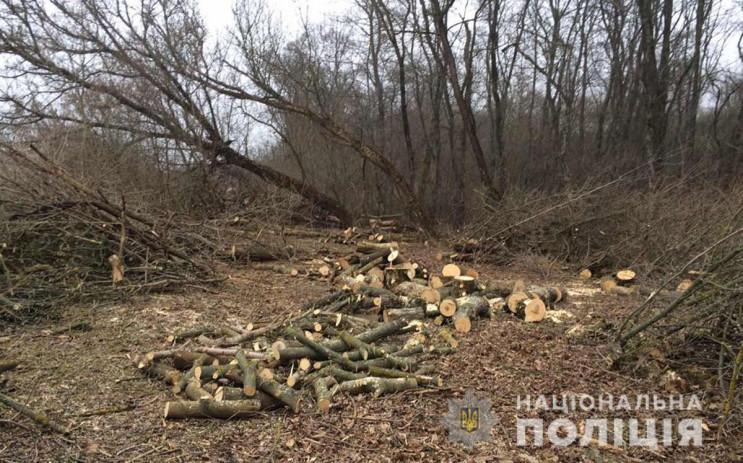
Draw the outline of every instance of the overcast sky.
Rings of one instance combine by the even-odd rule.
[[[280,17],[286,31],[301,31],[302,18],[306,17],[313,23],[322,21],[331,17],[343,16],[353,5],[353,0],[272,0],[267,3]],[[743,25],[743,0],[719,0],[714,3],[719,6],[733,18],[737,18],[737,30],[730,31],[723,33],[719,40],[723,40],[724,51],[721,62],[727,67],[741,69],[740,59],[738,55],[737,44]],[[210,30],[217,34],[231,23],[233,0],[197,0],[200,6],[205,21]],[[462,0],[462,4],[467,2]]]
[[[270,7],[279,14],[286,28],[290,30],[299,30],[301,25],[301,17],[308,17],[311,22],[319,22],[329,16],[342,15],[352,3],[348,0],[274,0],[269,2]],[[231,10],[234,0],[198,0],[204,19],[211,30],[218,30],[230,24],[231,18]]]

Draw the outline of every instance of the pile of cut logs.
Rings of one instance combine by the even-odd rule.
[[[299,413],[302,396],[312,394],[317,410],[328,411],[336,394],[371,393],[375,396],[417,388],[435,388],[443,385],[434,365],[424,363],[429,357],[450,354],[459,345],[453,334],[469,332],[475,320],[492,317],[495,310],[503,310],[531,323],[542,320],[547,309],[563,299],[564,291],[558,288],[526,287],[522,281],[479,281],[477,272],[448,263],[438,275],[401,255],[396,243],[361,242],[354,253],[332,262],[321,274],[337,287],[332,293],[304,305],[299,315],[262,326],[219,327],[203,326],[169,336],[169,349],[146,353],[137,363],[141,370],[172,385],[174,394],[183,394],[188,400],[167,402],[164,418],[238,418],[281,405]]]

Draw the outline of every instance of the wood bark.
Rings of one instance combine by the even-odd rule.
[[[321,377],[312,382],[312,386],[315,396],[318,410],[322,412],[326,412],[330,409],[332,396],[328,387],[336,383],[334,377]]]
[[[219,401],[208,399],[202,399],[198,401],[175,401],[167,402],[165,406],[164,415],[165,419],[207,418],[228,419],[237,419],[250,417],[255,415],[255,413],[261,409],[261,405],[260,401],[254,399],[226,401]]]
[[[472,107],[466,100],[463,89],[460,83],[457,71],[458,67],[448,37],[448,28],[446,24],[446,18],[449,8],[442,8],[440,0],[431,0],[431,7],[429,11],[432,17],[436,36],[441,50],[441,54],[434,54],[442,70],[447,76],[459,110],[466,134],[471,145],[482,183],[492,200],[499,202],[502,198],[502,194],[495,184],[489,169],[481,143],[477,134],[477,127]]]
[[[63,434],[68,433],[67,429],[60,424],[52,420],[45,414],[17,401],[10,396],[0,393],[0,402],[18,412],[31,419],[38,424],[55,432]]]
[[[198,401],[202,399],[213,399],[212,395],[201,387],[199,382],[193,378],[187,385],[185,389],[185,392],[188,398],[195,401]]]
[[[256,382],[256,373],[257,363],[255,360],[249,361],[245,355],[244,351],[241,349],[235,355],[242,373],[243,385],[244,394],[249,397],[255,395],[257,389]]]
[[[389,378],[367,377],[365,378],[343,382],[333,388],[333,395],[339,392],[350,394],[358,394],[366,392],[371,393],[376,398],[384,394],[399,392],[410,389],[414,389],[419,387],[415,378]]]
[[[360,334],[356,337],[362,341],[368,343],[372,343],[391,335],[397,332],[407,325],[407,322],[403,320],[396,320],[391,322],[382,324],[374,328]],[[313,349],[306,347],[300,348],[290,348],[279,350],[279,360],[283,362],[300,359],[305,357],[313,359],[318,359],[318,355]],[[335,339],[322,344],[325,346],[337,352],[348,350],[347,346],[341,339]]]

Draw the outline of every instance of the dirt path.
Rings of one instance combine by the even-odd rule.
[[[503,313],[488,321],[475,323],[472,332],[460,338],[458,353],[435,360],[444,376],[446,387],[443,391],[421,390],[374,399],[364,396],[340,399],[326,416],[307,411],[296,416],[284,411],[258,414],[254,419],[236,421],[195,420],[184,422],[163,422],[162,407],[171,394],[166,385],[144,378],[131,361],[136,355],[163,344],[168,332],[207,322],[234,324],[271,318],[281,313],[296,312],[304,301],[328,293],[327,283],[237,267],[229,269],[232,277],[217,294],[194,288],[177,294],[140,297],[120,304],[75,306],[63,309],[63,320],[43,325],[3,328],[0,332],[0,357],[21,360],[23,367],[7,376],[14,382],[13,396],[75,426],[69,439],[41,432],[25,419],[3,409],[0,413],[0,461],[360,461],[625,461],[630,457],[646,460],[691,461],[726,460],[735,450],[710,444],[700,449],[665,450],[660,452],[600,450],[595,447],[527,448],[516,447],[516,418],[533,414],[544,418],[557,417],[554,412],[527,412],[516,410],[516,396],[572,393],[628,395],[653,393],[655,384],[607,370],[608,344],[600,340],[576,345],[564,333],[576,323],[588,323],[599,315],[612,322],[632,306],[633,300],[603,295],[545,262],[526,261],[508,268],[478,267],[483,278],[520,277],[532,283],[559,283],[571,288],[572,297],[561,307],[576,316],[566,323],[525,324]],[[475,452],[469,455],[459,443],[448,443],[446,428],[439,421],[448,411],[447,400],[469,387],[492,399],[492,411],[501,421],[492,431],[493,443],[478,443]],[[403,247],[408,255],[436,270],[435,250],[418,244]],[[49,330],[84,320],[90,324],[91,330],[52,336]],[[316,245],[316,251],[343,254],[345,247]],[[131,409],[101,416],[89,414],[110,407]],[[578,420],[586,417],[576,414],[567,417]]]

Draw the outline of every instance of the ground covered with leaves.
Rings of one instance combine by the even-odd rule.
[[[163,343],[168,334],[208,322],[238,324],[272,321],[275,317],[298,312],[303,303],[329,293],[328,282],[235,265],[220,269],[231,277],[219,287],[188,287],[177,293],[139,296],[114,304],[87,304],[60,308],[58,318],[22,325],[5,325],[0,332],[0,358],[18,360],[21,366],[7,374],[5,387],[15,398],[71,426],[68,437],[45,432],[24,417],[4,408],[0,410],[0,460],[5,461],[518,461],[739,461],[743,451],[740,430],[730,430],[718,440],[715,424],[723,399],[706,386],[710,377],[687,378],[689,392],[702,397],[703,411],[676,411],[661,417],[701,417],[707,428],[703,447],[645,449],[571,445],[567,447],[519,447],[516,443],[516,418],[568,418],[578,423],[588,418],[643,418],[652,416],[652,411],[573,413],[517,410],[517,396],[578,394],[626,396],[667,394],[659,380],[665,368],[663,358],[641,359],[640,363],[617,370],[609,366],[613,346],[609,335],[577,339],[566,335],[575,325],[592,325],[601,319],[614,326],[641,301],[640,296],[621,297],[598,291],[598,282],[579,280],[575,272],[543,260],[523,258],[503,268],[476,265],[481,278],[521,278],[530,283],[567,286],[571,297],[560,307],[575,316],[559,324],[548,320],[530,325],[505,313],[474,323],[471,333],[455,335],[460,345],[454,354],[433,359],[444,379],[444,388],[415,390],[373,398],[369,395],[336,397],[330,411],[324,415],[307,406],[297,415],[286,409],[259,413],[246,420],[163,420],[163,405],[173,396],[167,384],[145,377],[136,367],[135,358]],[[478,444],[469,452],[459,443],[450,443],[442,419],[448,410],[448,399],[462,396],[468,388],[492,401],[492,412],[500,422],[491,430],[492,442]],[[442,264],[434,258],[440,246],[403,242],[400,247],[412,258],[439,272]],[[301,248],[319,254],[342,256],[349,251],[347,246],[306,239]]]

